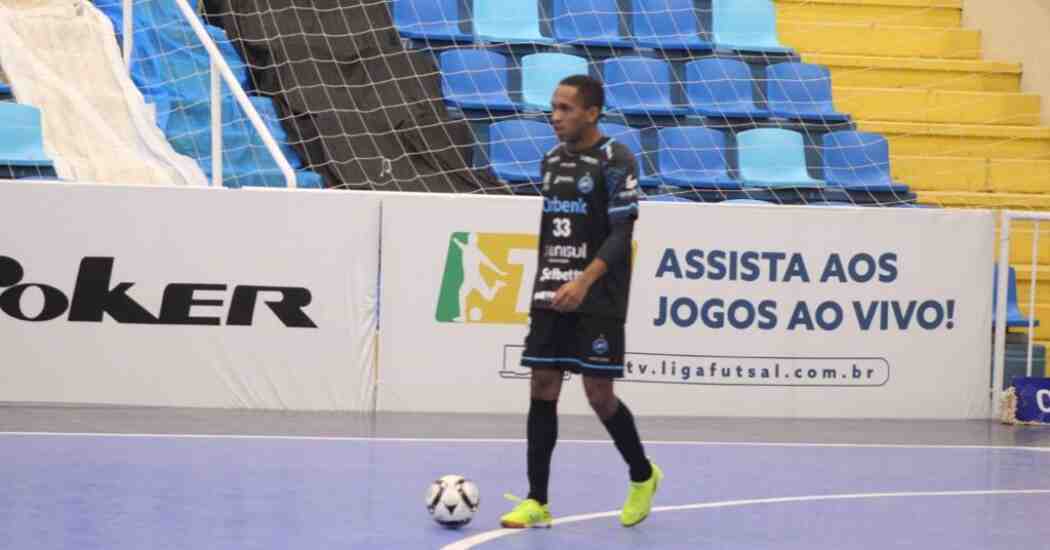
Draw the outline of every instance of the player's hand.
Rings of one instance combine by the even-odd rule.
[[[552,301],[552,306],[556,311],[563,312],[571,312],[576,310],[582,303],[589,289],[581,280],[578,279],[562,285],[558,288]]]

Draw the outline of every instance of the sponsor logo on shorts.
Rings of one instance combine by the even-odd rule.
[[[602,355],[606,355],[609,351],[609,344],[607,340],[602,336],[600,336],[592,342],[592,349],[595,354]]]

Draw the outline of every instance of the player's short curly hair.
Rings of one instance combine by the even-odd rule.
[[[559,85],[570,86],[576,88],[584,108],[597,107],[600,113],[604,107],[604,92],[602,84],[596,79],[587,75],[579,74],[569,76],[561,80]]]

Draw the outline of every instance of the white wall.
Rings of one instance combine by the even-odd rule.
[[[982,45],[984,58],[990,60],[1019,62],[1023,64],[1022,91],[1042,95],[1042,124],[1050,124],[1050,0],[964,0],[963,25],[982,31]]]

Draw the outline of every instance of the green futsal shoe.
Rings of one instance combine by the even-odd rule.
[[[653,498],[664,476],[662,470],[655,464],[650,462],[652,474],[648,480],[641,482],[631,482],[628,495],[621,512],[621,522],[624,527],[631,527],[645,520],[651,511]]]
[[[505,528],[521,529],[524,528],[547,528],[551,527],[552,519],[549,508],[549,504],[545,505],[541,505],[537,500],[531,499],[524,500],[509,494],[504,494],[505,498],[518,503],[511,512],[506,514],[501,517],[501,526]]]

